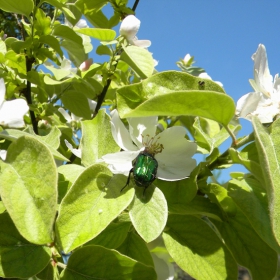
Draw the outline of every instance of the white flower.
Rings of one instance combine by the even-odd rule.
[[[29,108],[27,102],[23,99],[20,98],[9,101],[5,100],[5,94],[6,90],[4,81],[1,77],[0,82],[0,124],[1,126],[18,128],[23,127],[25,124],[23,119],[24,115],[28,112]]]
[[[108,164],[112,172],[116,174],[119,173],[128,175],[132,167],[132,162],[140,152],[145,150],[154,155],[154,156],[158,163],[157,178],[171,181],[186,178],[196,166],[196,161],[191,158],[195,153],[197,148],[196,144],[188,141],[185,137],[186,132],[184,127],[176,126],[167,129],[156,135],[157,117],[153,117],[131,118],[127,119],[129,126],[129,132],[120,119],[117,111],[115,109],[111,114],[112,117],[111,122],[112,134],[116,142],[124,151],[103,156],[102,159]]]
[[[213,79],[205,72],[201,73],[200,73],[198,77],[211,80]],[[218,81],[213,81],[216,83],[220,86],[223,87],[223,84],[222,83]]]
[[[149,47],[151,45],[151,41],[147,40],[138,40],[136,36],[137,33],[140,27],[140,20],[138,19],[133,15],[128,15],[122,22],[120,28],[120,34],[123,36],[128,40],[130,44],[145,48]]]
[[[255,91],[247,94],[243,96],[237,101],[236,114],[239,117],[245,118],[250,120],[252,116],[257,116],[262,123],[269,123],[273,122],[273,118],[279,114],[280,114],[280,79],[277,74],[274,78],[270,75],[267,59],[266,50],[264,45],[260,44],[255,54],[253,54],[252,58],[254,62],[254,80],[249,80],[251,85]]]

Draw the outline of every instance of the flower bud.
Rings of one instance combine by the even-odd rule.
[[[136,35],[140,27],[140,20],[138,19],[133,15],[128,15],[122,22],[120,28],[120,34],[127,38],[128,40],[133,39]]]
[[[93,63],[93,59],[91,58],[90,58],[86,60],[82,63],[81,64],[79,67],[80,71],[87,71],[92,64]]]

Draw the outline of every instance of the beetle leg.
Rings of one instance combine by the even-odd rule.
[[[129,185],[131,173],[133,172],[133,167],[129,172],[128,178],[126,183],[124,187],[122,188],[120,192],[122,192],[122,191],[125,187]]]

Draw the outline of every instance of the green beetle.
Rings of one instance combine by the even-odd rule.
[[[144,195],[146,190],[156,178],[158,163],[156,159],[155,159],[153,155],[144,150],[144,151],[139,153],[139,154],[136,158],[133,163],[133,168],[130,170],[128,178],[126,184],[121,190],[121,191],[129,184],[131,173],[133,173],[133,175],[136,185],[140,187],[144,187],[143,195]]]

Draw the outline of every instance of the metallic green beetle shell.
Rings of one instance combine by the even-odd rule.
[[[133,174],[136,185],[140,187],[144,187],[146,188],[155,180],[158,166],[158,163],[156,159],[150,154],[144,151],[139,154],[135,160],[133,166]]]

